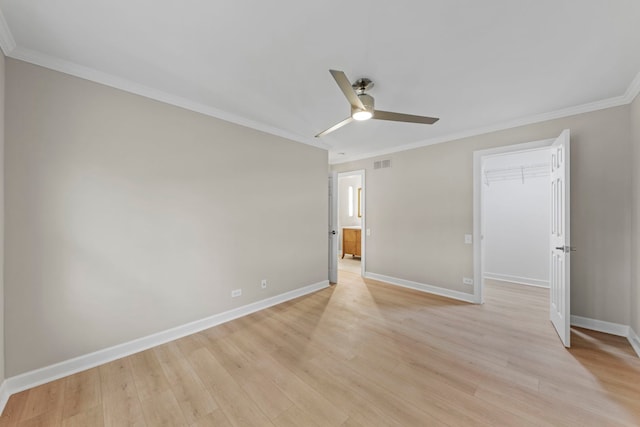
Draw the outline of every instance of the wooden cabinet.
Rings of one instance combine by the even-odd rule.
[[[360,257],[361,255],[361,228],[342,228],[342,258],[344,258],[345,254],[349,254]]]

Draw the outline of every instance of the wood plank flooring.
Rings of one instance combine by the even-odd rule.
[[[485,305],[472,305],[363,279],[355,274],[341,271],[338,285],[202,332],[12,396],[0,420],[0,426],[355,426],[591,426],[640,425],[640,361],[624,338],[573,328],[571,350],[563,348],[548,319],[548,290],[496,282],[487,285]]]

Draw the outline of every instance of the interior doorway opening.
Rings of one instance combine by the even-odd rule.
[[[337,225],[338,249],[337,253],[338,281],[341,274],[345,272],[364,276],[365,252],[365,236],[363,231],[365,222],[364,183],[364,169],[355,171],[338,173],[337,198]]]
[[[474,184],[473,223],[474,279],[474,299],[476,303],[484,303],[484,292],[485,274],[487,270],[487,257],[484,236],[488,221],[485,217],[487,213],[485,211],[487,180],[489,186],[494,185],[494,190],[498,182],[491,182],[491,173],[493,168],[497,173],[494,177],[500,177],[500,174],[515,173],[515,171],[501,169],[512,169],[496,160],[492,168],[490,159],[498,159],[503,156],[522,154],[529,152],[549,152],[554,139],[550,139],[488,149],[474,152]],[[522,169],[519,176],[522,180]],[[505,157],[507,165],[509,158]],[[547,210],[546,218],[550,216]],[[485,174],[485,169],[490,174]]]
[[[537,283],[526,283],[532,285],[544,285],[547,280],[544,274],[548,276],[549,290],[549,318],[565,347],[570,347],[570,287],[571,281],[570,254],[573,249],[570,244],[570,130],[565,129],[557,138],[553,139],[478,151],[474,153],[473,177],[474,181],[473,193],[474,263],[474,302],[484,303],[484,287],[487,276],[490,256],[487,252],[487,240],[495,239],[496,232],[500,238],[508,238],[500,249],[503,256],[519,262],[531,271],[531,262],[520,250],[526,233],[521,224],[517,224],[519,231],[508,237],[509,231],[504,219],[496,222],[494,236],[484,236],[490,229],[489,225],[491,212],[487,211],[487,204],[490,198],[485,188],[489,186],[493,177],[498,176],[520,178],[523,183],[527,176],[533,177],[538,173],[546,176],[545,167],[548,171],[547,191],[540,195],[548,200],[547,215],[540,211],[538,220],[548,236],[541,244],[546,244],[547,266],[542,259],[540,266],[542,280]],[[528,152],[540,151],[548,160],[548,166],[543,162],[536,164],[514,166],[489,168],[491,159],[508,159],[507,155],[520,153],[524,156]],[[507,279],[513,283],[523,276],[505,274],[501,279]],[[515,200],[514,193],[507,203],[527,203],[522,200]],[[531,223],[527,223],[524,227],[531,227]]]
[[[484,262],[483,280],[489,280],[549,288],[549,258],[548,253],[551,230],[550,211],[550,156],[548,147],[483,156],[482,167],[483,180],[482,185],[482,247]]]

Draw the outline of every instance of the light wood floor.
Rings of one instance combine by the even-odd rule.
[[[486,303],[480,307],[361,279],[358,275],[342,272],[339,285],[212,329],[12,396],[0,420],[0,425],[39,426],[128,426],[377,426],[488,426],[567,425],[571,426],[640,425],[640,361],[624,339],[579,329],[572,331],[573,349],[565,351],[548,321],[547,290],[493,282],[487,289]]]
[[[351,255],[345,255],[345,258],[338,257],[338,275],[343,271],[354,273],[358,275],[362,274],[361,273],[361,257],[354,257]]]

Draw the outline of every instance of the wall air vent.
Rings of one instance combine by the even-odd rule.
[[[374,161],[374,169],[390,168],[391,166],[391,160],[387,159],[387,160]]]

